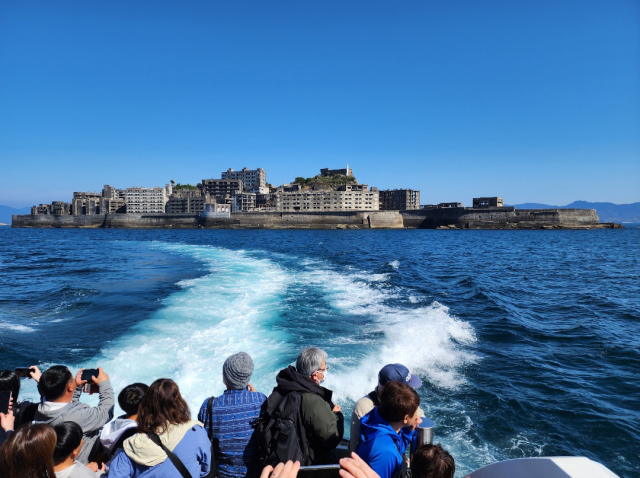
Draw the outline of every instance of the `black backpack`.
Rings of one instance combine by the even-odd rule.
[[[268,465],[275,466],[279,463],[285,463],[289,460],[299,461],[303,467],[311,464],[306,434],[300,413],[302,394],[294,391],[290,392],[283,396],[278,391],[274,391],[268,399],[263,403],[260,415],[256,422],[254,433],[257,437],[257,447],[255,460],[259,470]]]

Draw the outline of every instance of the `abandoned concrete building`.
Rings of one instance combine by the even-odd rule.
[[[236,194],[242,193],[245,185],[241,179],[203,179],[201,183],[196,186],[204,193],[208,194],[217,201],[215,203],[223,203],[231,205]]]
[[[31,215],[36,215],[40,214],[45,215],[71,215],[71,204],[63,201],[53,201],[52,204],[41,204],[38,206],[33,206],[31,209]]]
[[[232,204],[232,212],[239,212],[243,211],[245,212],[250,211],[254,211],[256,208],[256,193],[248,193],[246,192],[237,194],[233,197]]]
[[[180,189],[178,190],[174,190],[166,205],[166,212],[170,214],[195,214],[203,212],[206,204],[215,203],[215,199],[199,190]]]
[[[146,188],[142,187],[134,187],[126,189],[126,214],[155,213],[165,213],[167,201],[172,192],[172,186],[168,184],[163,187]]]
[[[395,189],[393,190],[383,190],[379,191],[379,198],[380,210],[399,210],[420,209],[420,191],[408,189]]]
[[[346,176],[353,176],[353,170],[349,167],[348,163],[345,169],[334,169],[324,168],[320,169],[321,176],[326,176],[324,177],[331,176],[341,175]]]
[[[283,212],[303,211],[307,212],[338,211],[375,211],[379,210],[379,198],[377,188],[373,187],[369,190],[367,185],[347,185],[341,187],[340,191],[314,191],[280,192],[276,193],[276,211]]]
[[[473,198],[473,208],[497,207],[502,207],[504,206],[502,197],[483,197],[481,198]]]
[[[228,180],[241,180],[243,184],[243,190],[252,193],[268,193],[269,190],[266,184],[266,173],[262,168],[258,168],[255,170],[249,170],[245,167],[239,171],[235,171],[231,168],[221,174],[221,179]]]

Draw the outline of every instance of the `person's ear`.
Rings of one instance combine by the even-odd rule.
[[[75,380],[70,382],[69,382],[67,386],[67,391],[70,392],[74,392],[76,387],[76,385]]]
[[[405,415],[403,422],[406,426],[410,420],[410,419],[409,415]]]

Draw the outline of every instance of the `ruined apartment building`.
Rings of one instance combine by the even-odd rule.
[[[241,180],[245,191],[253,193],[260,193],[264,194],[270,192],[266,184],[266,173],[262,168],[258,168],[255,170],[249,170],[245,167],[240,171],[235,171],[231,168],[226,171],[221,173],[221,179],[232,180]]]
[[[279,212],[292,212],[296,211],[305,212],[344,211],[375,211],[379,210],[379,195],[377,188],[373,187],[369,190],[366,185],[347,185],[342,187],[337,191],[316,191],[280,192],[276,193],[276,210]]]
[[[241,194],[244,188],[244,184],[242,180],[238,179],[203,179],[201,183],[197,187],[204,193],[208,194],[213,198],[215,198],[217,203],[223,203],[231,205],[232,201],[236,194]]]
[[[216,202],[209,195],[198,190],[181,189],[179,190],[174,190],[166,205],[166,212],[170,214],[195,214],[203,212],[206,204]]]
[[[256,208],[256,193],[241,193],[234,196],[232,202],[232,211],[236,212],[245,211],[243,212],[254,211]]]
[[[353,170],[349,167],[348,163],[345,169],[334,169],[324,168],[320,169],[321,176],[326,177],[334,176],[338,175],[349,176],[353,176]]]
[[[393,190],[383,190],[379,191],[379,198],[380,210],[401,210],[420,209],[420,191],[408,189],[395,189]]]
[[[146,188],[142,187],[134,187],[126,189],[126,214],[138,213],[165,213],[165,207],[169,197],[172,192],[172,186],[168,184],[163,187]]]

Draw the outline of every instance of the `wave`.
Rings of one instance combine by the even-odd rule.
[[[452,315],[447,307],[437,302],[427,305],[421,300],[415,300],[416,292],[394,287],[388,274],[375,274],[355,269],[340,270],[325,262],[255,251],[231,250],[210,246],[154,243],[152,247],[173,254],[184,254],[202,263],[208,271],[203,277],[179,282],[181,290],[164,299],[162,307],[150,318],[137,324],[120,338],[108,344],[94,360],[81,366],[101,366],[109,373],[116,392],[134,381],[146,382],[162,377],[175,379],[195,415],[205,397],[223,393],[222,364],[229,355],[241,351],[249,352],[255,363],[253,386],[267,394],[275,384],[275,374],[305,346],[316,345],[330,349],[330,364],[335,372],[329,375],[326,385],[335,390],[336,401],[352,403],[372,389],[377,381],[377,373],[386,363],[403,363],[433,386],[449,390],[456,389],[465,383],[463,367],[478,360],[467,348],[476,341],[472,326]],[[322,313],[332,315],[344,328],[337,332],[324,322]],[[311,327],[318,321],[312,340],[301,336],[305,327]]]

